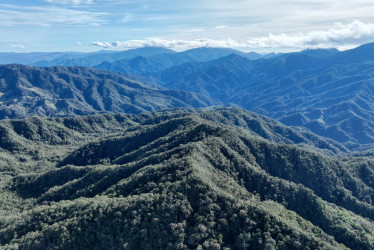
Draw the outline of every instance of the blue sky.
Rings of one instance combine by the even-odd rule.
[[[365,43],[374,41],[374,3],[370,0],[345,1],[329,0],[322,1],[292,0],[198,0],[176,0],[172,1],[160,0],[126,0],[122,1],[106,0],[40,0],[36,1],[16,0],[0,0],[0,51],[28,52],[33,51],[94,51],[102,49],[119,50],[148,46],[164,46],[178,51],[202,46],[221,47],[231,47],[247,51],[267,52],[272,51],[291,51],[309,48],[322,48],[335,47],[346,49]]]

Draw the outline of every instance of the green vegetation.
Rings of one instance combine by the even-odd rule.
[[[218,103],[198,94],[175,90],[169,90],[141,83],[127,78],[120,74],[84,67],[47,67],[43,68],[12,64],[10,65],[0,65],[0,93],[5,93],[0,96],[0,119],[6,119],[25,118],[33,116],[51,117],[60,116],[89,115],[99,113],[139,113],[147,111],[153,111],[168,108],[183,107],[196,108],[210,106]]]
[[[368,156],[352,157],[350,149],[341,144],[312,134],[304,130],[289,128],[271,119],[239,109],[194,110],[179,109],[137,115],[111,114],[66,118],[31,118],[23,120],[5,120],[0,122],[0,159],[0,246],[9,249],[255,249],[374,249],[374,160]]]
[[[276,119],[289,126],[299,126],[306,127],[314,133],[343,143],[374,144],[374,118],[372,77],[374,65],[374,43],[369,43],[353,49],[340,52],[335,49],[311,49],[298,52],[281,54],[270,58],[252,61],[239,54],[233,54],[203,63],[196,60],[192,62],[164,69],[158,69],[151,73],[152,66],[148,64],[145,68],[146,72],[142,71],[143,66],[134,67],[141,72],[131,72],[131,66],[118,62],[114,62],[102,68],[110,70],[142,74],[146,81],[151,81],[168,88],[200,93],[229,105],[235,104],[241,107]]]

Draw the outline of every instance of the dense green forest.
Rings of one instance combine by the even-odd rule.
[[[25,118],[33,116],[42,116],[46,117],[59,116],[89,115],[99,113],[138,113],[169,108],[184,107],[195,108],[211,106],[220,103],[196,93],[167,89],[129,79],[118,73],[83,67],[37,67],[15,64],[8,65],[0,65],[0,119],[6,119]]]
[[[374,30],[373,1],[180,1],[51,0],[23,1],[0,0],[0,99],[0,250],[161,250],[165,249],[228,250],[320,250],[331,249],[374,250]]]
[[[0,121],[0,238],[0,247],[7,249],[347,249],[374,249],[374,160],[368,156],[354,156],[353,148],[313,134],[305,130],[287,127],[276,121],[241,109],[224,108],[199,110],[179,109],[135,115],[127,114],[108,114],[63,118],[30,118],[22,120],[4,120]]]

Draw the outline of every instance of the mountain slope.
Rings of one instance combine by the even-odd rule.
[[[373,88],[373,58],[368,51],[374,44],[368,44],[352,50],[341,52],[333,50],[308,50],[297,53],[284,54],[274,58],[251,61],[237,55],[232,55],[213,61],[199,64],[193,63],[185,64],[151,74],[149,78],[154,78],[154,82],[169,88],[196,92],[221,101],[226,104],[232,103],[253,111],[275,118],[288,125],[306,127],[317,134],[331,138],[340,142],[366,144],[374,143]]]
[[[282,76],[296,71],[323,68],[327,65],[331,64],[332,57],[338,54],[337,50],[329,49],[321,49],[317,50],[305,50],[300,52],[283,54],[269,59],[263,59],[252,61],[239,54],[232,54],[212,61],[196,63],[196,62],[187,63],[156,72],[149,76],[159,80],[159,84],[170,88],[185,89],[197,89],[202,84],[200,90],[205,88],[212,89],[216,87],[225,91],[229,90],[238,85],[248,84],[252,81],[267,80]],[[215,93],[209,93],[210,95],[215,96]],[[204,86],[205,83],[212,86]]]
[[[364,44],[356,48],[349,50],[343,51],[337,54],[332,56],[330,60],[332,63],[345,64],[351,63],[366,62],[370,61],[373,62],[374,60],[374,52],[373,54],[374,48],[374,43],[367,43],[369,44]]]
[[[188,93],[181,91],[161,89],[130,80],[114,73],[82,67],[57,67],[41,68],[19,65],[6,65],[0,67],[0,119],[27,117],[32,115],[47,116],[59,116],[92,114],[102,112],[120,112],[139,113],[147,110],[150,111],[164,108],[179,107],[200,107],[214,105],[215,102],[205,97],[192,93]]]
[[[328,156],[281,142],[296,137],[282,138],[276,131],[282,126],[274,121],[243,110],[233,109],[221,109],[208,111],[194,112],[180,110],[138,115],[99,115],[88,117],[38,119],[45,129],[65,128],[65,132],[45,132],[52,135],[67,135],[58,144],[55,138],[49,142],[51,146],[72,148],[53,160],[57,167],[51,162],[50,169],[39,170],[39,173],[16,175],[4,185],[1,199],[7,193],[14,201],[11,217],[2,203],[0,213],[5,214],[0,221],[0,245],[7,247],[36,248],[75,248],[86,249],[93,246],[104,248],[152,249],[157,248],[208,248],[265,249],[270,248],[293,249],[307,248],[314,249],[371,249],[374,245],[373,230],[374,207],[372,202],[374,197],[372,178],[374,171],[373,159],[364,158]],[[32,119],[0,122],[7,128],[15,127],[18,136],[35,142],[42,141],[44,145],[48,140],[35,137],[36,133],[37,119]],[[264,139],[254,121],[269,129],[269,140]],[[78,129],[75,133],[76,137],[87,138],[87,142],[70,136],[70,129]],[[28,130],[19,124],[29,121]],[[100,132],[102,137],[95,140],[93,135]],[[113,131],[105,139],[103,131]]]
[[[237,94],[231,101],[239,104],[243,107],[250,109],[275,118],[288,125],[304,126],[308,128],[319,135],[326,136],[341,142],[354,142],[363,144],[374,142],[374,130],[372,129],[374,124],[373,75],[373,63],[358,63],[360,64],[338,65],[319,70],[299,72],[267,81],[255,81],[250,85],[242,86],[236,90],[242,94]]]
[[[255,71],[254,62],[240,56],[233,54],[210,62],[202,63],[193,67],[192,63],[185,64],[150,75],[157,80],[159,85],[173,89],[187,89],[191,91],[199,93],[227,102],[229,97],[236,93],[235,87],[245,84],[252,77],[252,73]]]

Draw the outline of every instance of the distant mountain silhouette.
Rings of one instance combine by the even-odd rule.
[[[57,59],[58,58],[71,58],[80,57],[85,55],[85,53],[73,52],[36,52],[24,53],[4,52],[0,52],[0,64],[23,64],[30,65],[38,63],[40,61],[52,61]]]
[[[257,59],[263,57],[259,54],[255,53],[246,53],[239,51],[231,49],[219,48],[200,48],[196,49],[193,49],[182,52],[170,54],[165,54],[157,55],[149,57],[139,57],[128,60],[122,60],[111,62],[104,62],[94,67],[118,72],[122,72],[128,75],[141,74],[148,74],[157,72],[186,63],[191,62],[206,62],[220,58],[232,54],[240,55],[240,56],[252,59]]]
[[[112,62],[117,60],[128,59],[140,56],[144,56],[146,57],[155,55],[159,54],[172,53],[176,53],[172,50],[163,48],[153,47],[147,47],[141,48],[128,50],[124,51],[102,51],[90,53],[86,53],[78,55],[73,57],[69,55],[67,56],[62,56],[53,60],[38,60],[40,61],[33,64],[33,65],[38,66],[93,66],[101,63],[105,61]]]

